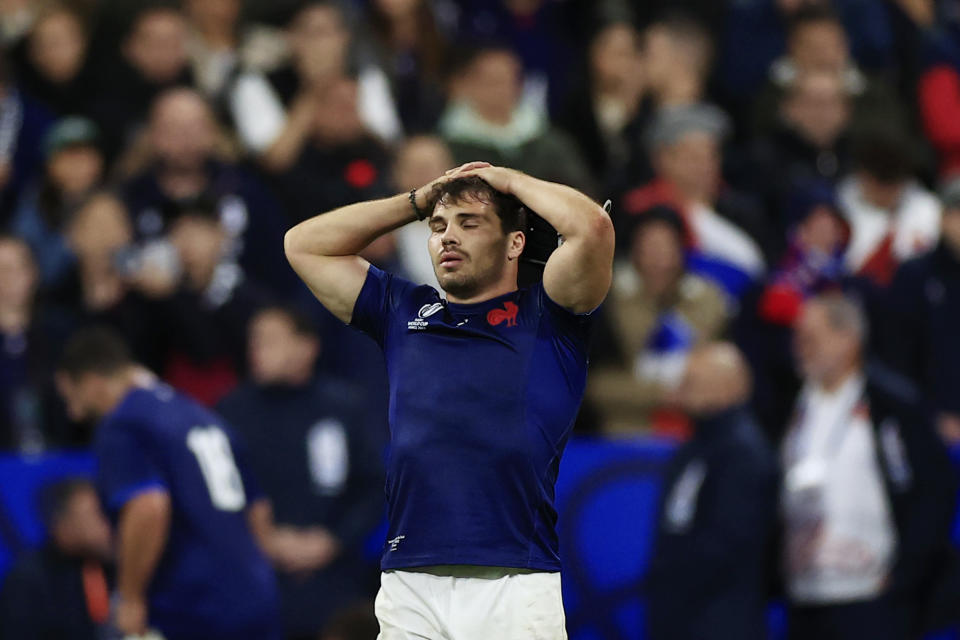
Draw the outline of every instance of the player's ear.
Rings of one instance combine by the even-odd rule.
[[[512,261],[518,259],[522,253],[526,243],[525,234],[521,231],[515,231],[508,234],[508,259]]]

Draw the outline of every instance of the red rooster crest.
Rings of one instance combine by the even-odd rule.
[[[518,305],[513,302],[508,301],[504,303],[504,309],[493,309],[488,312],[487,317],[487,322],[491,325],[495,326],[501,324],[505,319],[508,327],[517,326],[516,318],[519,310]]]

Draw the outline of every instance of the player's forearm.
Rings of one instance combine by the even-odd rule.
[[[510,180],[510,191],[527,206],[547,221],[568,241],[583,237],[595,236],[599,226],[605,228],[610,225],[610,220],[604,209],[586,195],[571,187],[538,179],[522,173],[516,172]]]
[[[263,552],[269,557],[273,558],[273,537],[275,533],[275,526],[271,504],[269,500],[261,499],[250,505],[247,514],[247,518],[252,534]]]
[[[136,497],[125,506],[122,512],[118,528],[117,577],[117,589],[121,597],[129,599],[141,599],[145,597],[147,589],[166,546],[171,516],[171,507],[169,495],[162,491],[153,491]]]
[[[416,219],[407,193],[388,198],[349,205],[317,216],[299,224],[288,231],[285,238],[285,249],[287,254],[300,253],[318,256],[346,256],[358,254],[378,237]]]

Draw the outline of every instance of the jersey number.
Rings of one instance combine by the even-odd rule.
[[[187,437],[187,444],[197,459],[213,505],[218,509],[225,511],[241,511],[246,505],[246,498],[241,478],[226,434],[217,426],[195,427],[190,430]]]

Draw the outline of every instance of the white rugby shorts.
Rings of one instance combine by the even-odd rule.
[[[511,573],[497,577],[456,577],[412,570],[396,570],[381,573],[381,587],[375,600],[375,610],[380,626],[379,640],[566,640],[565,619],[562,601],[560,573],[539,572]]]

